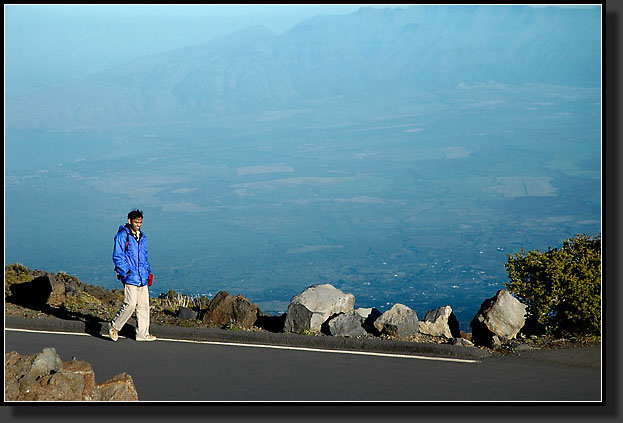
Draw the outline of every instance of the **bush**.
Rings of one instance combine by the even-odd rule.
[[[508,255],[508,260],[505,266],[511,281],[505,284],[508,290],[527,306],[527,327],[539,327],[547,333],[559,336],[564,334],[575,335],[599,335],[601,330],[601,235],[594,236],[579,235],[565,241],[560,249],[548,249],[547,253],[536,250]]]

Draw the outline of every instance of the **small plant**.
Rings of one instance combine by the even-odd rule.
[[[240,331],[244,329],[236,325],[231,322],[229,322],[223,326],[223,329],[227,330],[236,331]]]
[[[184,294],[180,294],[173,290],[169,290],[167,294],[159,296],[160,303],[162,308],[174,312],[180,309],[180,307],[183,307],[195,309],[200,309],[205,302],[207,298],[205,295],[201,296],[191,296]]]
[[[550,249],[545,252],[535,250],[508,255],[508,260],[505,264],[510,280],[506,285],[507,289],[526,305],[528,317],[527,324],[539,327],[546,333],[558,336],[565,334],[572,335],[599,335],[601,331],[601,235],[593,236],[579,235],[565,241],[560,249]]]
[[[78,286],[83,285],[81,281],[76,277],[68,274],[62,271],[56,274],[57,281],[67,284],[72,282],[78,285]]]
[[[5,266],[5,285],[9,286],[15,283],[20,283],[29,281],[35,278],[31,270],[19,263],[13,263]]]

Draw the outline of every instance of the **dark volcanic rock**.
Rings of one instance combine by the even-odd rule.
[[[195,311],[187,307],[180,306],[177,316],[180,320],[194,320],[198,318],[198,312]]]
[[[234,296],[224,291],[220,291],[212,300],[209,305],[207,310],[204,314],[202,320],[208,326],[222,327],[229,324],[246,329],[252,328],[258,317],[258,307],[242,295]]]
[[[365,319],[364,317],[354,311],[339,314],[327,322],[329,335],[336,336],[353,337],[366,335],[367,333],[363,326]]]
[[[58,281],[54,274],[46,273],[36,277],[30,281],[11,285],[10,290],[12,295],[10,299],[14,303],[30,307],[41,308],[47,305],[54,306],[58,306],[64,301],[65,295],[65,286],[62,282]]]

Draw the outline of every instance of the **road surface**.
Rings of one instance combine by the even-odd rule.
[[[497,356],[480,359],[436,357],[428,355],[371,352],[363,354],[351,351],[331,351],[309,347],[291,349],[287,346],[253,345],[232,342],[188,341],[160,339],[154,342],[138,342],[121,336],[117,343],[106,338],[82,333],[58,333],[5,329],[5,352],[14,351],[24,355],[36,354],[46,347],[54,347],[64,362],[74,357],[89,362],[95,371],[96,382],[100,383],[121,372],[129,373],[133,378],[140,401],[169,402],[183,401],[302,402],[350,402],[513,401],[526,402],[545,401],[601,401],[602,389],[599,347],[580,348],[575,351],[529,351],[518,356]]]

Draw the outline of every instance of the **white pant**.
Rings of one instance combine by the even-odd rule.
[[[145,337],[149,332],[149,320],[150,316],[149,309],[149,291],[147,285],[140,287],[128,284],[124,284],[124,304],[118,312],[111,323],[113,328],[120,331],[136,309],[137,323],[136,337]]]

